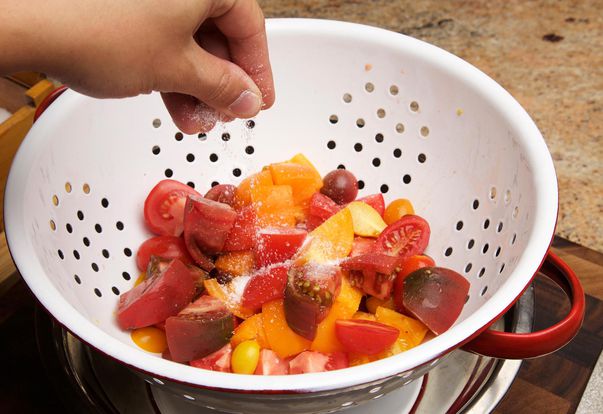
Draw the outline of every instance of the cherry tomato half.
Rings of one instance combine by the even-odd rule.
[[[195,195],[200,196],[199,193],[187,185],[174,180],[167,179],[159,182],[150,192],[145,201],[144,208],[144,216],[147,227],[153,232],[158,235],[181,236],[184,226],[184,209],[186,201],[188,195]]]
[[[391,202],[387,207],[383,215],[384,220],[387,224],[391,224],[395,222],[401,218],[406,215],[410,215],[414,214],[414,209],[410,201],[406,199],[396,199]]]
[[[173,259],[178,258],[185,264],[189,264],[193,262],[187,250],[183,238],[172,236],[157,236],[147,240],[141,244],[138,250],[136,258],[136,262],[139,270],[142,272],[146,271],[150,260],[150,256],[156,256],[165,259]]]
[[[378,322],[359,319],[351,319],[349,320],[336,320],[335,325],[335,331],[337,338],[346,350],[346,351],[365,355],[374,355],[384,351],[392,345],[397,339],[399,335],[399,330],[393,327]]]
[[[422,254],[429,243],[430,231],[429,225],[425,219],[415,215],[406,215],[397,221],[387,226],[377,239],[375,246],[377,252],[394,256],[405,257]]]

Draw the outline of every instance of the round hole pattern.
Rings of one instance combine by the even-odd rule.
[[[337,169],[341,169],[344,170],[346,169],[345,165],[341,164],[340,163],[337,167]]]
[[[473,263],[467,263],[466,267],[465,268],[465,273],[467,273],[471,270],[473,265],[471,264]]]
[[[384,140],[384,135],[380,133],[377,133],[375,136],[375,141],[378,143],[382,143]]]
[[[78,251],[77,250],[73,250],[73,255],[76,260],[79,260],[80,259],[80,255]]]
[[[482,267],[479,272],[478,274],[478,278],[482,278],[484,276],[486,269],[483,267]]]
[[[488,289],[488,286],[484,286],[481,291],[480,294],[480,296],[484,296]]]
[[[479,200],[477,199],[475,199],[472,204],[472,206],[473,210],[477,210],[479,207]]]
[[[124,271],[123,273],[122,271],[122,276],[124,280],[128,281],[131,280],[131,276],[128,272]]]
[[[510,190],[506,190],[505,192],[504,199],[505,204],[509,204],[511,200],[511,192]]]
[[[381,160],[378,158],[374,158],[372,161],[372,165],[375,167],[379,167],[381,164]]]
[[[498,257],[500,255],[501,251],[501,246],[498,246],[495,252],[494,257]]]
[[[485,219],[484,223],[483,224],[483,228],[484,230],[489,228],[490,222],[490,220],[489,219]]]
[[[499,270],[499,274],[502,274],[504,270],[505,266],[505,263],[503,263],[500,268]]]
[[[403,133],[405,129],[404,124],[400,123],[397,123],[395,127],[396,132],[400,134],[402,134]]]
[[[195,157],[194,154],[190,153],[189,152],[186,156],[186,160],[191,163],[195,161]]]
[[[71,193],[72,189],[72,186],[70,182],[66,182],[65,185],[65,190],[67,193]]]
[[[187,182],[187,185],[192,188],[194,189],[195,187],[195,183],[191,181]]]
[[[156,155],[160,154],[161,150],[161,148],[157,145],[156,145],[152,147],[152,152],[155,156]]]
[[[419,103],[415,101],[412,101],[409,106],[411,111],[414,112],[418,112],[419,110]]]
[[[77,284],[81,284],[81,280],[79,276],[76,273],[74,276],[74,280]]]
[[[458,231],[462,230],[463,226],[463,221],[458,221],[456,224],[456,230]]]
[[[91,190],[90,185],[86,183],[84,185],[83,183],[82,189],[85,194],[89,194]]]
[[[70,223],[67,223],[66,226],[66,230],[68,233],[72,233],[73,231],[73,229]]]
[[[420,129],[420,133],[423,137],[427,137],[429,135],[430,131],[428,127],[426,126],[422,126]]]
[[[253,146],[247,146],[245,149],[246,154],[251,155],[253,154],[255,150]]]
[[[183,133],[179,132],[178,132],[176,133],[175,133],[174,137],[176,141],[182,141],[184,136],[183,137]]]
[[[327,148],[332,150],[336,148],[336,144],[335,141],[331,140],[327,142]]]
[[[411,177],[409,174],[406,174],[404,175],[402,180],[404,184],[408,184],[410,183],[412,178]]]
[[[83,244],[87,247],[91,246],[90,245],[90,240],[86,237],[84,237],[83,240]]]
[[[485,244],[484,245],[482,249],[482,254],[488,253],[487,252],[489,249],[489,244],[487,243]]]
[[[494,186],[490,188],[489,194],[489,198],[492,200],[494,200],[495,199],[497,194],[497,190]]]
[[[84,219],[84,215],[82,211],[80,210],[78,210],[77,213],[77,218],[81,221],[85,220]]]
[[[102,295],[101,291],[97,288],[95,288],[94,291],[95,295],[99,297],[102,297]]]
[[[107,249],[103,249],[102,252],[103,257],[107,259],[110,257],[110,254],[108,250]]]
[[[125,247],[123,251],[125,256],[130,257],[132,256],[132,252],[129,248]]]
[[[49,222],[50,227],[52,231],[55,231],[56,229],[56,224],[52,218]]]
[[[164,175],[168,178],[171,178],[173,175],[173,170],[169,168],[164,171]]]
[[[99,223],[95,224],[95,231],[100,234],[101,232],[102,234],[102,227]]]
[[[332,114],[329,118],[329,122],[332,124],[337,124],[339,120],[338,116],[334,114]]]
[[[382,184],[380,187],[380,189],[381,193],[385,194],[386,193],[389,191],[389,188],[387,184]]]
[[[469,250],[473,248],[475,243],[475,240],[474,239],[470,239],[468,243],[467,247]]]
[[[358,187],[361,191],[364,188],[365,184],[363,180],[358,180]]]
[[[52,203],[54,206],[58,206],[59,204],[59,200],[57,195],[53,195],[52,198]]]
[[[116,225],[117,230],[122,231],[124,229],[124,225],[123,222],[119,221],[118,222],[117,220]],[[194,189],[194,186],[193,187]]]
[[[197,135],[199,141],[206,141],[207,137],[208,136],[204,133],[199,133],[198,136]]]
[[[399,89],[397,85],[391,85],[389,89],[390,94],[394,96],[399,94]]]
[[[247,120],[245,124],[248,129],[252,129],[254,128],[256,124],[254,120]]]
[[[350,103],[352,100],[352,95],[349,93],[345,93],[342,98],[345,103]]]
[[[161,120],[157,118],[155,118],[152,122],[152,126],[155,128],[159,128],[161,125]]]
[[[363,128],[365,125],[365,120],[362,118],[358,118],[356,121],[356,126],[359,128]]]
[[[212,153],[211,155],[210,153],[209,160],[212,162],[217,162],[218,160],[218,155],[214,153]]]
[[[368,81],[365,85],[365,90],[370,93],[374,91],[375,88],[373,83],[369,82]]]
[[[453,252],[453,248],[451,247],[449,247],[445,250],[444,255],[447,257],[451,256]]]
[[[101,204],[103,208],[108,208],[109,204],[109,201],[105,198],[104,197],[101,201]]]
[[[395,148],[393,152],[393,156],[396,158],[400,158],[402,154],[402,152],[399,148]]]
[[[223,132],[225,133],[222,133],[221,137],[222,141],[227,142],[229,141],[231,137],[229,133],[227,132]]]
[[[357,152],[361,152],[363,149],[363,145],[361,143],[358,143],[354,144],[354,150]]]
[[[417,158],[419,163],[425,163],[427,158],[425,154],[424,153],[420,153]]]
[[[386,112],[383,108],[379,108],[377,111],[377,117],[381,119],[385,117],[386,116]]]
[[[114,295],[119,296],[120,294],[120,292],[118,288],[114,286],[111,289],[114,294]]]
[[[97,264],[93,262],[92,264],[91,262],[91,268],[92,268],[94,272],[98,272],[99,270],[99,268]]]
[[[234,168],[232,172],[233,176],[237,177],[241,176],[242,173],[240,169],[238,168]]]
[[[497,227],[497,232],[500,233],[502,231],[503,227],[503,223],[502,221],[500,222],[499,223]]]

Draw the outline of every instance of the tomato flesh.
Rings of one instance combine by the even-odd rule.
[[[234,251],[252,250],[255,246],[256,226],[256,214],[253,206],[246,206],[239,211],[233,225],[224,242],[223,251],[227,252]]]
[[[208,199],[229,205],[234,208],[236,186],[229,184],[220,184],[213,187],[206,193],[204,197]]]
[[[263,304],[273,300],[283,298],[285,287],[287,283],[287,278],[288,266],[280,265],[262,269],[257,272],[251,277],[244,290],[242,297],[242,306],[247,309],[254,311],[260,309]]]
[[[392,256],[407,257],[422,254],[429,243],[430,231],[429,224],[421,217],[414,215],[406,215],[395,222],[387,226],[376,240],[375,249],[377,253],[384,253]]]
[[[360,198],[357,200],[366,203],[372,207],[382,216],[384,215],[385,207],[385,203],[383,195],[379,193],[371,195]]]
[[[254,375],[285,375],[289,374],[289,363],[285,359],[281,358],[273,351],[269,349],[262,349],[260,352],[260,356]]]
[[[144,208],[144,216],[147,227],[154,233],[158,235],[175,236],[179,236],[183,233],[184,223],[183,225],[185,203],[188,195],[200,196],[200,194],[187,185],[174,180],[167,179],[159,182],[150,192],[145,201]]]
[[[339,211],[343,206],[340,205],[327,196],[319,192],[315,192],[312,196],[310,201],[309,214],[320,218],[324,221]]]
[[[411,273],[419,269],[426,267],[431,267],[435,266],[435,262],[429,256],[421,255],[414,255],[416,256],[411,256],[403,260],[400,264],[400,270],[397,275],[394,284],[393,298],[396,310],[402,313],[407,313],[407,312],[403,304],[403,287],[405,278]]]
[[[179,312],[191,301],[195,291],[194,281],[188,268],[179,259],[174,259],[156,276],[147,279],[134,288],[120,296],[117,313],[117,322],[122,329],[134,329],[154,325]]]
[[[366,254],[371,252],[374,247],[375,239],[371,238],[363,237],[355,237],[350,254],[350,257],[354,257]]]
[[[141,272],[147,269],[151,256],[156,256],[165,259],[178,259],[184,263],[189,264],[193,262],[186,248],[184,241],[181,237],[169,236],[157,236],[146,240],[146,241],[141,244],[138,250],[136,258],[137,267]]]
[[[347,259],[341,265],[342,269],[350,270],[350,284],[361,289],[367,294],[374,296],[380,299],[385,299],[390,296],[395,278],[395,272],[400,262],[399,258],[380,253],[368,253]]]
[[[257,242],[255,252],[256,256],[256,266],[261,268],[276,263],[280,263],[291,258],[299,250],[307,236],[307,232],[301,229],[293,228],[277,228],[273,227],[260,230],[257,235]]]
[[[189,362],[191,366],[204,369],[222,372],[231,372],[231,364],[232,346],[228,343],[218,350],[202,358],[192,360]]]
[[[166,319],[165,330],[169,349],[173,361],[180,362],[185,362],[204,357],[218,350],[228,343],[234,331],[234,317],[220,300],[208,295],[204,295],[188,306],[175,316]]]
[[[358,319],[352,320],[340,320],[335,321],[335,332],[338,339],[347,351],[360,354],[369,355],[374,355],[384,351],[390,347],[397,339],[399,335],[399,330],[393,327],[374,321]]]
[[[470,284],[464,277],[451,269],[439,267],[424,267],[413,272],[404,279],[403,294],[403,307],[422,322],[431,330],[438,335],[449,329],[460,315],[468,293]]]
[[[322,372],[345,368],[349,367],[349,361],[347,355],[341,352],[324,353],[313,351],[303,351],[289,362],[289,374],[298,374],[318,372]]]

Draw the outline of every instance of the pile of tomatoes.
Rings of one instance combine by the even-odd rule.
[[[288,161],[272,164],[245,179],[237,186],[226,184],[216,185],[203,196],[190,187],[173,180],[162,180],[151,190],[143,206],[146,226],[156,235],[141,244],[136,258],[141,274],[134,288],[120,296],[116,320],[121,328],[131,330],[133,341],[147,351],[161,353],[164,358],[202,368],[234,373],[272,375],[326,371],[366,363],[402,352],[420,344],[429,332],[440,335],[453,324],[462,310],[469,287],[468,280],[452,270],[435,266],[434,260],[423,254],[430,237],[430,227],[424,219],[415,214],[411,202],[402,198],[387,204],[380,193],[358,199],[358,182],[351,172],[341,169],[332,171],[323,177],[303,155],[299,154]]]

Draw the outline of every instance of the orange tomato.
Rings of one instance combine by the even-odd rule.
[[[412,348],[418,345],[423,341],[428,329],[423,323],[415,319],[402,314],[390,309],[381,306],[376,309],[375,315],[377,321],[397,328],[400,332],[397,342],[388,350],[380,357],[389,356]]]
[[[248,309],[242,307],[238,301],[234,301],[229,294],[232,292],[228,292],[229,286],[223,286],[218,283],[216,279],[207,279],[203,282],[206,290],[208,294],[222,301],[229,310],[236,316],[242,319],[246,319],[252,316],[254,312]]]
[[[163,353],[167,348],[167,342],[165,333],[163,330],[153,327],[146,327],[142,328],[136,329],[131,332],[131,337],[134,343],[144,350],[149,352],[158,353]]]
[[[235,192],[235,205],[239,208],[250,204],[253,200],[253,195],[257,189],[273,186],[272,176],[269,171],[263,170],[246,178],[240,183]]]
[[[297,258],[298,262],[303,264],[308,262],[323,263],[347,257],[351,251],[354,239],[354,232],[352,216],[348,209],[343,209],[332,216],[311,232],[309,236],[310,240],[299,254]]]
[[[396,199],[389,203],[385,210],[383,218],[388,225],[393,223],[397,221],[405,215],[414,214],[414,209],[410,201],[406,199]]]
[[[367,309],[371,314],[375,314],[378,307],[382,306],[389,309],[395,309],[393,298],[391,296],[384,300],[371,296],[369,296],[366,301],[366,305]]]
[[[271,349],[281,358],[285,358],[292,356],[309,349],[311,342],[292,331],[289,327],[285,318],[283,299],[279,299],[265,303],[262,307],[262,320],[266,337]]]
[[[359,289],[352,287],[346,277],[343,277],[340,292],[333,304],[326,318],[318,324],[316,336],[311,345],[311,350],[328,353],[329,352],[344,352],[345,350],[337,338],[335,332],[335,321],[338,319],[351,319],[358,309],[362,297],[362,293]]]
[[[233,276],[239,276],[251,273],[254,266],[254,256],[253,252],[247,251],[237,251],[223,254],[218,257],[215,262],[215,267],[222,272],[227,273]]]
[[[261,312],[250,317],[237,326],[230,341],[233,348],[242,342],[248,340],[256,340],[260,346],[260,347],[265,349],[270,348],[263,325],[263,317]]]
[[[287,185],[274,185],[266,187],[259,187],[254,190],[252,194],[252,201],[256,211],[258,225],[262,227],[278,226],[289,227],[293,227],[296,223],[293,198],[293,192],[291,186]]]
[[[274,184],[279,185],[290,185],[292,188],[294,204],[306,207],[309,206],[310,199],[315,192],[320,190],[322,186],[322,179],[316,177],[313,168],[305,165],[291,162],[285,162],[270,165],[269,169],[271,173]]]

